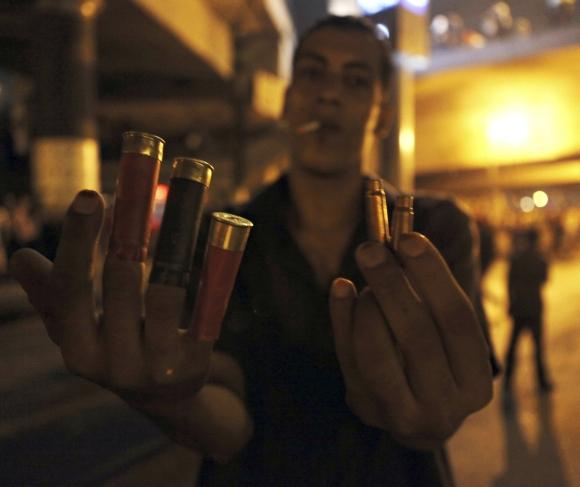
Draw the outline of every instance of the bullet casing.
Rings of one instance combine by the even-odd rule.
[[[403,234],[412,232],[413,230],[414,217],[413,200],[413,196],[409,195],[400,195],[396,197],[395,207],[393,213],[392,244],[393,248],[397,251],[400,238]]]
[[[380,179],[372,179],[367,182],[365,197],[365,203],[367,223],[368,240],[386,244],[390,241],[390,236],[386,194],[384,190]]]

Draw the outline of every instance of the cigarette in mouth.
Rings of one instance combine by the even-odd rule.
[[[294,132],[298,135],[302,135],[313,132],[321,128],[321,122],[317,120],[313,120],[313,121],[308,122],[298,127]]]

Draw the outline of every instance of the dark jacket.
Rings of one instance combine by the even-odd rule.
[[[429,452],[412,450],[397,443],[386,432],[362,424],[346,405],[344,384],[335,353],[328,307],[328,290],[322,290],[316,280],[314,272],[286,226],[286,216],[291,204],[287,179],[282,177],[239,212],[255,223],[246,251],[218,348],[232,354],[240,363],[247,377],[247,402],[255,424],[254,438],[235,461],[225,466],[205,461],[199,485],[248,486],[352,487],[389,486],[443,486],[452,484],[444,450]],[[443,254],[456,278],[474,302],[478,301],[478,258],[469,218],[452,201],[432,198],[417,198],[415,202],[415,229],[430,238]],[[367,238],[362,193],[359,223],[338,275],[351,279],[360,290],[366,285],[354,259],[355,248]]]

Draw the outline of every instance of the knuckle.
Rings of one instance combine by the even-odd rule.
[[[446,411],[441,411],[438,416],[434,425],[433,429],[433,433],[436,438],[443,440],[449,438],[455,431],[461,422],[452,414]]]
[[[459,414],[449,407],[431,407],[427,414],[427,424],[426,431],[423,432],[426,436],[439,441],[449,438],[456,430],[461,422],[464,418],[464,415]]]
[[[421,426],[422,422],[419,414],[408,410],[399,412],[401,413],[396,417],[394,425],[393,424],[394,433],[397,437],[404,438],[414,438],[421,432],[422,428]]]
[[[467,408],[470,413],[477,411],[483,408],[491,402],[493,395],[493,388],[491,380],[483,382],[479,387],[473,389],[473,392],[470,393],[466,400],[467,404]]]
[[[405,283],[404,276],[401,269],[393,265],[394,266],[386,266],[379,277],[376,278],[373,283],[373,288],[377,290],[377,292],[383,293],[386,295],[392,295],[397,296],[401,294],[401,290]]]
[[[174,367],[169,365],[164,366],[160,366],[152,367],[149,373],[149,382],[156,388],[160,387],[164,387],[175,383],[176,379],[176,372]]]
[[[62,350],[62,355],[64,364],[67,370],[75,375],[94,381],[98,381],[98,370],[93,361],[78,353],[72,353]]]
[[[138,388],[140,384],[139,376],[132,370],[123,369],[119,368],[110,369],[108,375],[108,382],[110,385],[111,389],[119,391],[129,391],[134,390]]]
[[[445,315],[453,318],[446,321],[446,327],[448,332],[454,335],[464,335],[471,332],[473,328],[467,325],[470,323],[475,323],[478,327],[478,319],[471,303],[463,299],[457,298],[459,299],[450,299],[445,304]]]

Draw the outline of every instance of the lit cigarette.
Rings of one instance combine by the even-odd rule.
[[[294,132],[298,135],[302,135],[310,133],[319,130],[321,126],[321,122],[317,120],[313,120],[313,121],[308,122],[298,127]]]
[[[392,245],[395,250],[397,250],[401,235],[412,232],[413,228],[414,211],[413,208],[413,196],[407,195],[401,195],[396,198],[395,207],[393,213],[392,240]]]

